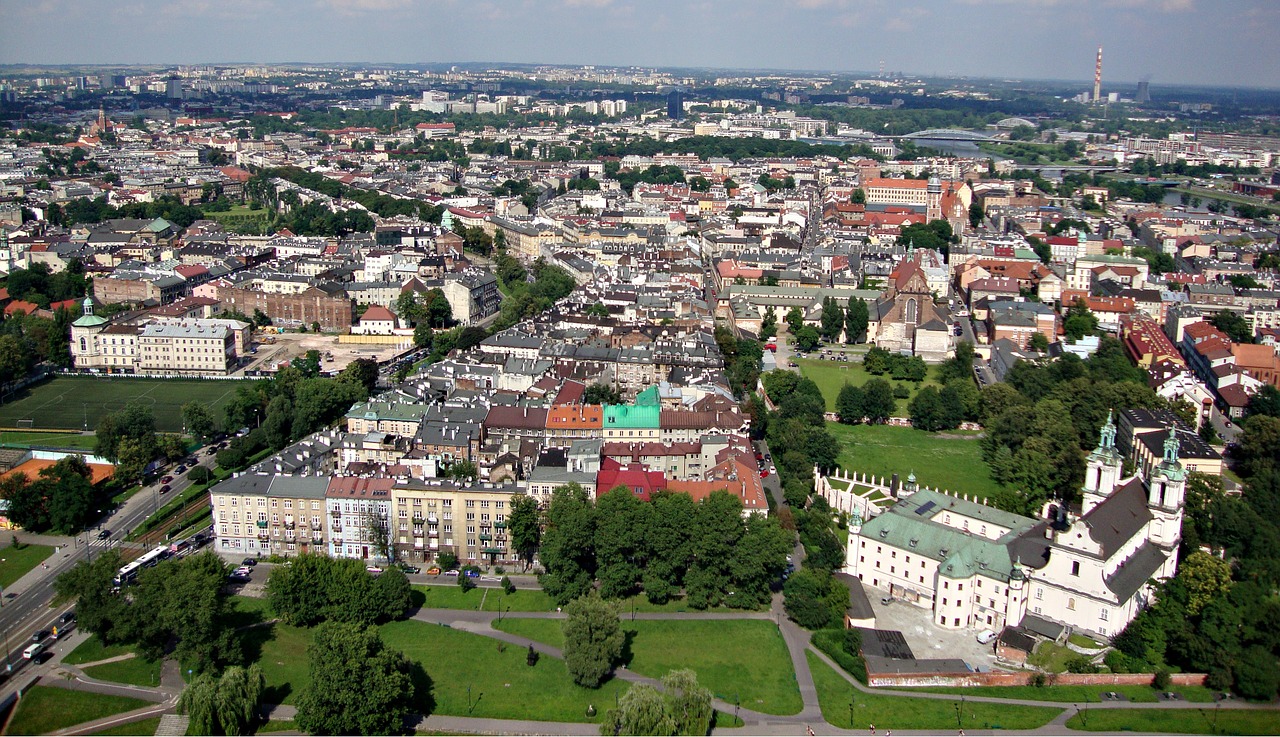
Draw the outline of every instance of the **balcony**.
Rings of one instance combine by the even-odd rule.
[[[319,522],[313,522],[310,526],[312,530],[317,531],[323,531],[323,523]]]
[[[311,537],[311,544],[316,545],[322,545],[324,541],[323,536],[316,534]]]
[[[505,529],[508,525],[503,521],[499,521],[494,523],[495,527],[500,530]]]
[[[438,540],[434,539],[429,541],[428,548],[433,551],[439,550],[440,544]]]
[[[489,542],[493,537],[488,534],[481,533],[478,537],[480,541],[485,542]]]
[[[267,520],[256,520],[256,524],[259,529],[265,529],[269,526]]]
[[[342,546],[343,542],[342,538],[334,538],[330,541],[334,544],[333,545],[340,548]]]
[[[331,509],[329,514],[334,517],[340,517],[342,513],[340,509]]]
[[[333,532],[340,533],[343,531],[343,527],[339,524],[335,524],[331,528]]]
[[[433,528],[429,530],[429,536],[433,538],[437,538],[439,535],[439,531]]]
[[[418,527],[424,526],[426,520],[419,515],[415,515],[412,519],[413,524]]]
[[[259,530],[257,536],[260,541],[267,541],[270,539],[270,535],[268,531],[264,530]]]
[[[284,523],[284,527],[288,530],[292,530],[296,529],[296,522],[292,520],[287,519]]]
[[[411,534],[415,537],[420,538],[424,536],[424,531],[420,528],[415,528]]]

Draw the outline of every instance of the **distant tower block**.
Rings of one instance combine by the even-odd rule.
[[[885,75],[885,62],[882,58],[879,63],[879,75],[882,79]]]
[[[1101,102],[1101,92],[1100,88],[1101,84],[1102,66],[1102,56],[1103,48],[1099,45],[1096,61],[1093,94],[1093,102]]]
[[[1138,82],[1137,90],[1135,96],[1135,102],[1141,104],[1150,103],[1149,80],[1144,78]]]

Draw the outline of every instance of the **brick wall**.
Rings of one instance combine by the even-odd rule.
[[[985,686],[1019,686],[1030,685],[1035,674],[1029,671],[1019,672],[995,672],[946,674],[942,673],[924,674],[868,673],[868,685],[875,687],[906,687],[929,686],[960,687]],[[1125,686],[1151,684],[1154,676],[1150,674],[1065,674],[1047,675],[1047,684],[1052,685]],[[1170,675],[1174,686],[1202,686],[1207,675],[1179,673]]]

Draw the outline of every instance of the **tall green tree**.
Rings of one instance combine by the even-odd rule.
[[[827,341],[834,342],[838,340],[844,329],[845,319],[844,310],[834,297],[825,297],[823,303],[823,312],[821,320],[821,334]]]
[[[846,342],[850,344],[860,343],[865,339],[869,324],[869,311],[866,301],[856,296],[850,296],[845,313],[845,332]]]
[[[542,561],[546,572],[539,577],[544,591],[561,605],[586,595],[592,588],[596,567],[594,540],[596,519],[594,507],[584,490],[575,483],[554,490],[546,515],[546,524],[541,543]]]
[[[184,425],[188,433],[194,437],[202,440],[213,436],[216,429],[216,424],[212,414],[203,402],[190,402],[182,406],[181,411]]]
[[[570,674],[578,685],[596,689],[612,671],[621,656],[625,640],[619,620],[617,605],[601,600],[597,593],[593,593],[573,600],[565,607],[566,617],[563,626],[565,662]]]
[[[316,629],[308,653],[310,680],[299,695],[296,722],[299,729],[310,734],[327,735],[356,734],[377,735],[412,734],[410,716],[416,713],[425,716],[430,712],[429,693],[420,693],[412,664],[404,654],[386,647],[376,629],[351,623],[326,622]]]
[[[537,501],[528,495],[518,494],[512,498],[507,522],[511,538],[512,548],[523,562],[526,571],[532,565],[534,556],[539,548],[541,535],[540,518]]]
[[[840,422],[844,424],[860,424],[864,416],[863,399],[863,393],[860,388],[846,383],[842,387],[837,397],[835,409]]]
[[[882,424],[892,416],[896,409],[896,404],[891,386],[888,381],[878,378],[873,378],[865,383],[862,388],[863,394],[863,409],[867,422],[871,424]]]
[[[626,486],[620,486],[599,497],[596,503],[596,527],[594,537],[594,547],[596,552],[601,596],[605,598],[619,598],[635,593],[639,586],[642,573],[642,555],[644,548],[644,531],[648,526],[649,506],[638,498]]]

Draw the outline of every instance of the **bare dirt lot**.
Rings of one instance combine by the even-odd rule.
[[[243,369],[247,371],[273,371],[282,363],[304,355],[310,350],[318,350],[323,356],[332,355],[333,361],[323,360],[322,371],[339,371],[358,358],[368,358],[378,361],[384,361],[409,350],[392,344],[339,344],[337,335],[309,333],[256,334],[254,344],[257,348],[257,353],[253,355],[254,361]]]

